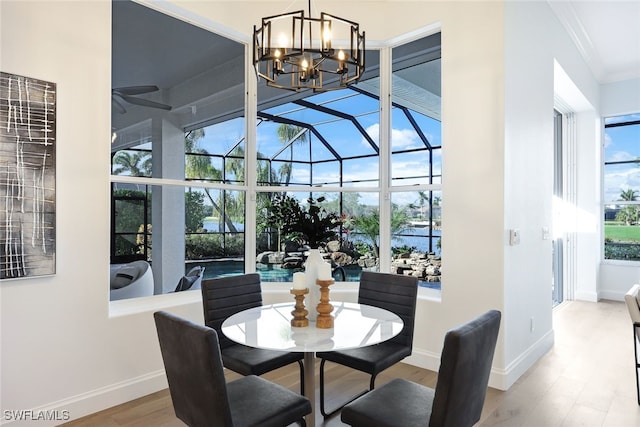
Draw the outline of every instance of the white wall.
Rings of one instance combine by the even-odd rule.
[[[550,272],[550,249],[540,237],[540,227],[550,221],[550,183],[549,178],[553,99],[553,58],[557,56],[588,97],[594,95],[586,69],[544,3],[452,2],[372,2],[364,7],[365,2],[326,2],[322,9],[339,10],[345,16],[358,16],[372,46],[399,35],[440,22],[442,29],[443,142],[444,198],[443,248],[446,276],[441,300],[419,299],[413,363],[436,370],[444,331],[492,307],[503,311],[503,324],[494,361],[491,385],[506,389],[551,343]],[[175,313],[201,322],[201,304],[194,295],[162,295],[150,298],[154,306],[140,312],[135,303],[118,305],[121,315],[110,314],[108,301],[110,86],[110,3],[105,1],[65,2],[0,2],[1,70],[58,83],[58,269],[56,277],[1,283],[2,327],[1,393],[2,409],[70,409],[74,418],[166,387],[151,312],[167,306]],[[291,2],[185,2],[160,4],[182,14],[189,7],[188,19],[206,27],[227,28],[248,40],[251,27],[261,17],[286,8]],[[513,248],[507,245],[506,231],[513,226],[522,231],[522,245]],[[534,333],[527,333],[531,316],[537,323]],[[267,301],[286,298],[285,293],[266,296]],[[538,165],[545,171],[538,179]]]
[[[107,1],[62,2],[58,1],[3,1],[1,3],[0,46],[1,70],[57,83],[57,271],[55,277],[5,281],[0,284],[1,323],[1,410],[6,410],[67,409],[74,418],[149,392],[150,388],[162,387],[161,364],[151,316],[147,313],[109,319],[108,307],[109,211],[109,184],[108,180],[110,120],[111,4]],[[34,425],[53,425],[61,422],[33,421]]]

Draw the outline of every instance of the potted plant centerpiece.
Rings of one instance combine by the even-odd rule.
[[[320,205],[326,199],[320,196],[318,199],[308,198],[306,209],[301,206],[295,198],[286,195],[274,197],[269,210],[268,224],[278,229],[278,244],[280,249],[281,245],[280,238],[285,236],[309,247],[309,251],[304,265],[305,269],[305,280],[310,292],[307,298],[309,307],[315,307],[320,299],[317,283],[319,265],[325,262],[319,250],[320,245],[338,237],[337,229],[342,223],[342,217],[336,213],[330,212]],[[310,320],[315,321],[316,312],[312,309],[309,314]]]
[[[338,237],[337,229],[342,223],[342,217],[336,213],[330,212],[320,205],[326,199],[322,196],[317,199],[307,198],[308,207],[304,209],[295,198],[286,195],[282,196],[276,194],[269,209],[268,224],[278,230],[278,246],[280,250],[282,236],[295,240],[301,244],[305,244],[311,249],[318,249],[320,245]]]

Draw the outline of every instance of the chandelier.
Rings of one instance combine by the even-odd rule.
[[[262,25],[258,28],[254,25],[254,53],[253,60],[258,76],[264,79],[268,86],[295,91],[306,89],[312,89],[317,92],[343,88],[358,80],[364,72],[365,33],[359,33],[359,24],[322,12],[319,18],[311,18],[311,0],[309,0],[309,17],[306,17],[303,10],[262,18]]]

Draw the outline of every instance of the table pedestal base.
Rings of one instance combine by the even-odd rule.
[[[315,420],[316,396],[315,389],[316,391],[315,376],[315,352],[305,352],[304,357],[304,367],[305,395],[310,401],[312,409],[311,413],[305,417],[307,427],[315,427]]]

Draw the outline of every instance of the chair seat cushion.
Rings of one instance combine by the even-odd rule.
[[[243,375],[261,375],[265,373],[297,361],[303,359],[304,353],[287,352],[259,349],[238,344],[225,347],[221,352],[224,366],[227,368]]]
[[[341,418],[343,422],[352,426],[375,427],[398,427],[427,426],[431,417],[432,407],[435,390],[407,380],[398,378],[371,391],[342,408]]]
[[[226,384],[227,388],[233,425],[238,426],[244,426],[277,427],[292,424],[311,412],[311,405],[308,399],[286,388],[256,376],[247,376]]]
[[[347,366],[373,375],[378,373],[397,363],[411,354],[411,348],[394,342],[387,341],[379,344],[355,349],[327,352],[318,352],[316,357]]]

